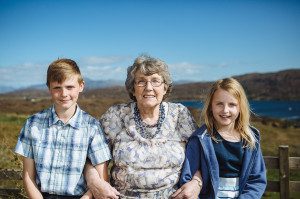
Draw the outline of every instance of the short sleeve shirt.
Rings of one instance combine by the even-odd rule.
[[[63,195],[82,195],[86,190],[86,185],[83,174],[86,158],[90,159],[93,165],[105,162],[111,158],[111,154],[100,124],[97,120],[82,110],[77,106],[74,116],[65,124],[60,120],[55,112],[54,107],[49,108],[34,115],[28,118],[20,133],[16,147],[15,152],[25,157],[33,159],[35,163],[36,173],[36,182],[41,191],[54,194]]]

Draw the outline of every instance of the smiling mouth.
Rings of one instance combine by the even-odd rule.
[[[144,98],[154,98],[156,96],[152,95],[143,95]]]
[[[224,115],[219,115],[220,117],[226,119],[231,117],[232,116]]]

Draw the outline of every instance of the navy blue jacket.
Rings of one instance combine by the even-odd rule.
[[[189,139],[186,151],[186,156],[179,182],[179,187],[190,181],[197,170],[200,170],[202,175],[203,185],[199,198],[208,198],[212,199],[216,198],[219,185],[219,168],[212,141],[205,125],[204,125],[197,129]],[[239,199],[257,199],[261,198],[265,190],[267,181],[266,176],[266,170],[259,142],[260,138],[258,130],[252,127],[250,127],[257,141],[254,149],[245,148],[245,149],[239,183]]]

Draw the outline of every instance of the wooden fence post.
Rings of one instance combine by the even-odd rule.
[[[289,149],[287,145],[280,145],[279,148],[279,170],[280,188],[280,199],[289,199]]]

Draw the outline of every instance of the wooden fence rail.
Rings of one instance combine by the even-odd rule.
[[[264,156],[264,158],[267,170],[270,169],[277,169],[279,173],[279,180],[275,181],[268,180],[266,191],[267,192],[279,192],[280,194],[280,198],[283,199],[288,199],[289,197],[290,192],[299,192],[300,190],[300,181],[290,181],[289,176],[290,178],[290,170],[299,170],[300,168],[300,157],[289,157],[289,150],[288,146],[284,145],[280,145],[278,149],[278,157],[270,156]]]
[[[266,192],[280,192],[280,199],[288,199],[290,192],[300,192],[300,181],[290,181],[289,176],[290,178],[290,170],[300,170],[300,157],[289,157],[289,149],[287,145],[282,145],[278,147],[278,157],[272,156],[264,156],[264,158],[267,170],[274,169],[278,170],[279,178],[277,181],[268,180]],[[0,198],[26,198],[22,193],[21,188],[16,188],[0,187]],[[22,180],[22,172],[19,170],[9,170],[0,170],[0,181],[6,180],[8,181],[15,180]]]

